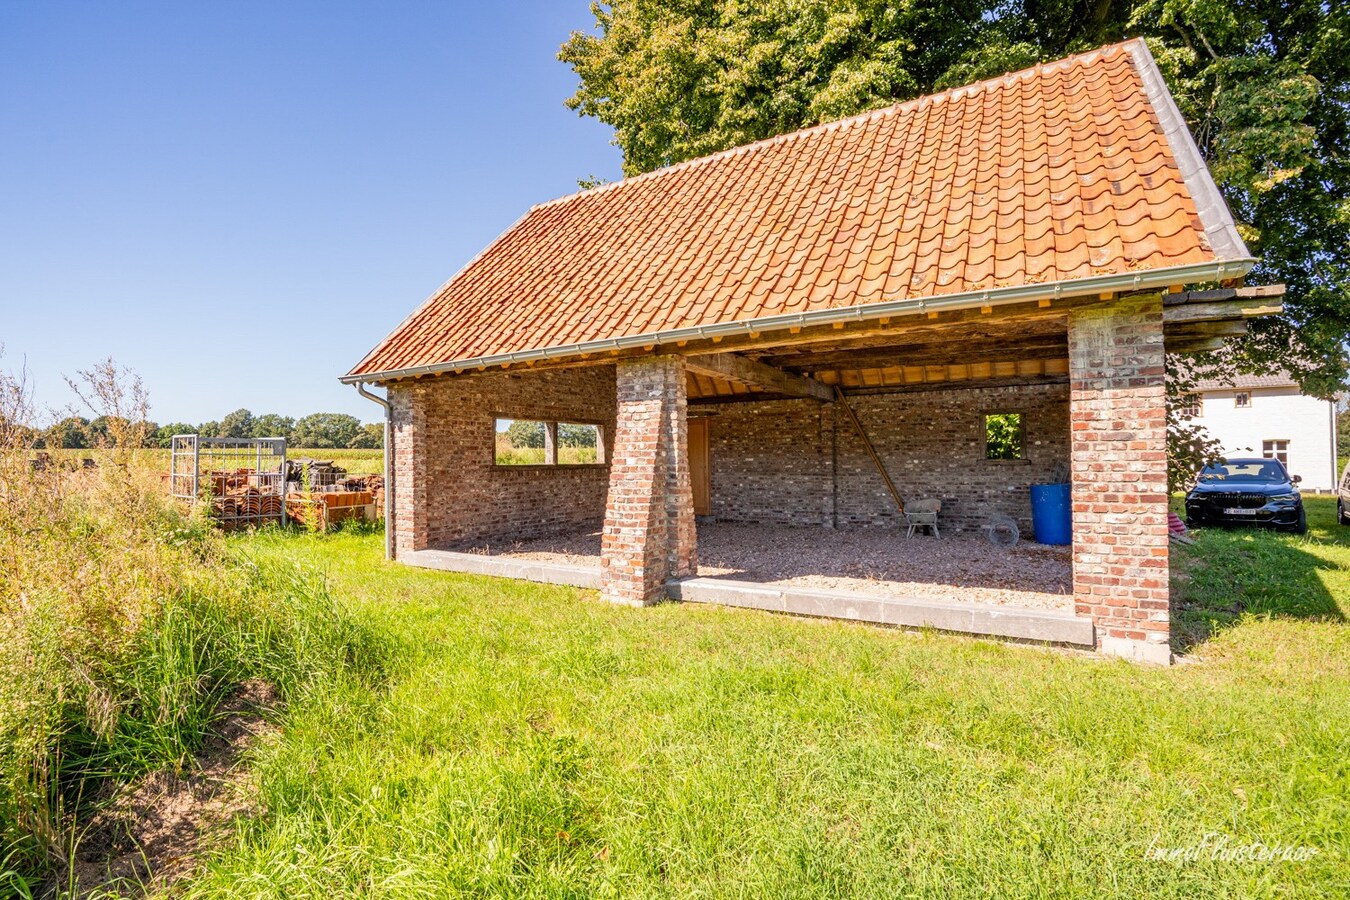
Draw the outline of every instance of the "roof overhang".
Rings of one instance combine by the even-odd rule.
[[[792,328],[862,322],[891,317],[1050,300],[1087,297],[1097,294],[1157,290],[1183,285],[1239,279],[1246,275],[1257,261],[1248,257],[1059,281],[1019,285],[930,297],[878,302],[847,307],[680,328],[672,330],[449,361],[387,371],[345,375],[339,380],[348,384],[381,382],[516,364],[564,359],[592,354]]]

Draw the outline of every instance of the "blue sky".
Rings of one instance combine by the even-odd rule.
[[[563,107],[577,79],[554,55],[571,30],[593,27],[587,0],[522,0],[512,3],[114,3],[11,0],[0,5],[0,331],[6,370],[26,361],[42,404],[57,408],[73,401],[60,378],[109,355],[142,373],[151,393],[152,417],[161,422],[213,420],[242,405],[258,413],[350,412],[373,422],[380,410],[335,380],[455,271],[534,203],[574,191],[579,176],[619,177],[620,157],[607,127]]]

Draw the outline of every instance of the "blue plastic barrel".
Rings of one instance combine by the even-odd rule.
[[[1071,514],[1071,492],[1069,482],[1060,484],[1039,484],[1030,486],[1030,491],[1034,536],[1038,543],[1053,545],[1069,545],[1072,539]]]

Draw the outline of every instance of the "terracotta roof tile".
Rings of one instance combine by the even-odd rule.
[[[1227,213],[1214,213],[1216,192],[1187,139],[1143,43],[1129,42],[1000,78],[723,152],[537,206],[475,258],[352,370],[350,378],[705,325],[1216,261],[1211,236],[1230,249]]]

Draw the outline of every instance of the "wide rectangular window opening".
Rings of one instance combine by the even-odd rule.
[[[548,427],[543,421],[497,418],[495,422],[495,448],[494,461],[496,465],[517,466],[544,465],[552,461],[548,458]]]
[[[1238,408],[1249,408],[1251,405],[1251,397],[1249,392],[1237,392],[1234,397],[1235,407]]]
[[[1024,443],[1022,414],[1013,412],[993,413],[984,415],[984,429],[987,460],[1015,460],[1024,458]]]
[[[597,465],[605,462],[602,426],[592,423],[556,422],[496,417],[494,428],[494,465],[505,466]]]
[[[600,426],[593,424],[558,422],[557,427],[557,443],[556,462],[560,465],[578,465],[604,463]]]
[[[1285,439],[1272,439],[1263,441],[1263,457],[1273,459],[1279,459],[1287,468],[1289,460],[1288,457],[1289,441]]]

